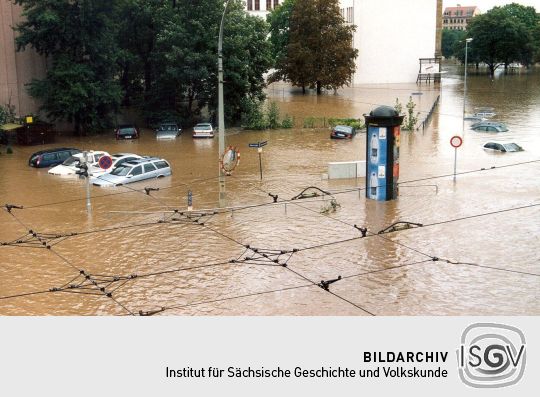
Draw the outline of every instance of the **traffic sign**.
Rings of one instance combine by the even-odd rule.
[[[260,148],[266,146],[268,143],[268,141],[262,141],[264,142],[251,143],[250,142],[248,146],[251,148]]]
[[[104,155],[99,159],[98,164],[101,169],[109,169],[112,165],[113,161],[111,157],[110,156]]]
[[[463,141],[461,137],[456,135],[457,136],[453,136],[450,140],[451,147],[458,148],[462,145]]]

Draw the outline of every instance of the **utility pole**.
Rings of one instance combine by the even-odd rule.
[[[91,205],[90,181],[89,165],[88,158],[88,153],[86,150],[84,153],[84,159],[86,167],[86,206],[88,215],[91,215],[92,210]]]
[[[474,39],[470,38],[466,38],[465,41],[465,61],[464,82],[464,90],[463,109],[462,134],[464,137],[465,129],[465,114],[466,109],[467,87],[467,77],[468,55],[468,43],[469,43]]]
[[[218,98],[219,140],[218,166],[219,170],[219,207],[222,208],[226,206],[225,185],[225,173],[221,166],[219,161],[225,150],[225,133],[224,110],[224,95],[223,82],[224,78],[223,67],[223,36],[224,22],[229,0],[227,0],[225,6],[220,25],[218,47]]]

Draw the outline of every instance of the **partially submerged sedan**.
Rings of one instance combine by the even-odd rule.
[[[523,151],[523,148],[515,143],[508,142],[504,143],[500,142],[486,142],[488,143],[484,144],[483,148],[488,151],[509,152],[516,152]]]
[[[505,132],[509,131],[509,130],[505,124],[499,122],[485,121],[480,121],[482,122],[478,122],[471,125],[471,129],[475,131],[482,132]]]
[[[160,178],[171,175],[172,171],[170,165],[166,160],[154,157],[145,157],[138,159],[129,161],[113,169],[110,173],[91,178],[90,181],[93,185],[104,187],[117,186],[149,179]]]
[[[212,125],[209,123],[198,123],[193,129],[193,138],[213,138],[214,136],[214,131]]]
[[[113,154],[111,157],[112,160],[110,168],[102,168],[98,165],[89,167],[89,171],[91,176],[95,176],[104,174],[110,172],[115,168],[127,162],[138,159],[142,158],[142,156],[136,154],[130,153],[120,153],[116,154]]]
[[[180,135],[182,130],[181,129],[176,123],[162,123],[156,130],[156,139],[160,140],[164,140],[175,139]]]
[[[356,129],[352,127],[348,126],[338,125],[334,127],[333,126],[330,138],[335,139],[352,139],[352,137],[356,135]]]
[[[61,164],[54,167],[49,170],[48,173],[54,175],[75,175],[79,169],[77,166],[81,164],[83,160],[84,153],[80,152],[82,153],[77,153],[67,159]],[[110,155],[104,151],[94,151],[92,150],[87,152],[87,160],[90,167],[98,167],[98,162],[101,157],[105,155]]]

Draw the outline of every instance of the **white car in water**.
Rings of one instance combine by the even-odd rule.
[[[160,178],[171,175],[172,173],[170,165],[166,160],[154,157],[145,157],[138,159],[129,161],[115,168],[109,173],[90,178],[90,182],[95,186],[108,187],[117,186],[149,179]]]
[[[66,159],[63,163],[52,168],[48,172],[49,174],[66,176],[67,175],[75,175],[78,170],[77,166],[80,165],[83,160],[84,153],[78,153]],[[99,168],[98,162],[101,157],[105,155],[109,156],[109,153],[104,151],[96,151],[92,150],[87,152],[88,156],[88,162],[90,167],[95,167]]]
[[[93,165],[89,167],[89,172],[91,176],[96,176],[105,174],[111,172],[115,168],[121,165],[130,161],[142,158],[142,156],[136,154],[130,153],[120,153],[111,155],[112,162],[110,167],[106,169],[100,167],[99,164],[97,166],[93,166]]]
[[[209,123],[198,123],[193,129],[193,138],[213,138],[214,136],[214,131],[212,125]]]

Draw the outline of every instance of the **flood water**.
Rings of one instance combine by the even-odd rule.
[[[352,88],[319,97],[299,94],[279,85],[269,88],[270,99],[277,102],[282,112],[301,120],[307,117],[359,117],[379,104],[393,105],[396,97],[404,104],[413,91],[417,106],[426,112],[440,93],[440,103],[427,129],[401,133],[400,198],[390,202],[375,202],[364,198],[364,179],[324,180],[329,161],[365,160],[365,133],[358,134],[352,141],[330,141],[328,129],[303,129],[257,132],[228,131],[227,144],[239,148],[242,162],[226,182],[228,208],[213,215],[218,203],[218,140],[193,140],[188,130],[175,141],[156,141],[153,132],[144,130],[140,140],[116,142],[112,134],[83,139],[65,138],[45,147],[63,146],[160,156],[172,163],[172,177],[113,188],[92,187],[92,215],[85,211],[85,180],[48,175],[46,170],[27,167],[28,156],[43,147],[15,147],[13,155],[0,154],[0,204],[18,204],[25,208],[0,212],[0,242],[12,244],[0,246],[0,315],[125,315],[141,311],[169,315],[540,315],[540,69],[506,76],[469,75],[467,114],[480,106],[492,106],[511,131],[499,134],[474,132],[466,126],[463,145],[458,151],[457,182],[450,175],[453,171],[454,150],[449,143],[451,136],[462,134],[463,69],[449,65],[440,90],[432,85],[395,85]],[[311,185],[332,193],[338,205],[336,212],[322,213],[332,198],[328,196],[286,202]],[[490,153],[481,148],[489,140],[516,142],[526,150],[518,153]],[[377,236],[379,231],[398,221],[418,222],[424,226]],[[192,190],[194,211],[208,210],[204,216],[171,214],[170,210],[186,211],[188,190]],[[247,144],[267,139],[262,158],[264,174],[260,181],[258,152]],[[342,277],[325,290],[314,284]],[[369,229],[365,239],[354,225]],[[161,188],[147,195],[144,187]],[[278,195],[278,203],[274,205],[271,195]]]

